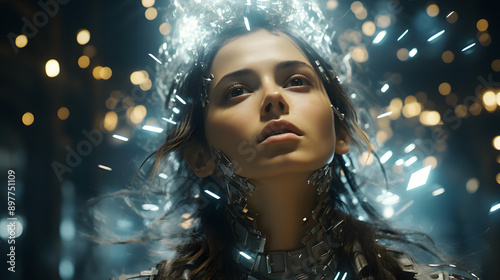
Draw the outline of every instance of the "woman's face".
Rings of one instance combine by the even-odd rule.
[[[272,176],[283,175],[287,173],[309,173],[325,165],[332,159],[335,149],[335,140],[334,115],[330,106],[330,101],[320,80],[307,58],[292,40],[283,34],[275,35],[263,29],[230,41],[222,47],[215,57],[210,72],[214,77],[209,90],[209,104],[205,113],[206,118],[205,127],[208,144],[218,150],[222,151],[236,165],[235,172],[244,177],[257,180]]]

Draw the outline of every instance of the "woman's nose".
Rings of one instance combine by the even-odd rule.
[[[283,92],[281,88],[274,88],[266,92],[261,106],[261,116],[270,116],[274,118],[284,114],[288,114],[289,110],[289,105]]]

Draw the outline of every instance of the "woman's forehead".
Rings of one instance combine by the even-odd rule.
[[[223,46],[215,56],[210,73],[214,74],[216,82],[224,75],[243,69],[248,69],[261,70],[279,63],[283,61],[301,61],[309,65],[311,65],[307,58],[294,41],[282,33],[278,33],[274,34],[266,30],[262,29],[255,32],[242,36],[230,41]]]

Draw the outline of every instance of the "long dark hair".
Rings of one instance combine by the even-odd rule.
[[[204,120],[201,95],[206,89],[202,79],[209,76],[209,70],[218,51],[228,41],[263,28],[275,34],[283,34],[293,40],[306,56],[320,78],[332,104],[345,114],[345,120],[341,121],[336,117],[335,125],[344,129],[352,140],[361,148],[370,149],[369,140],[359,127],[357,121],[356,111],[348,96],[339,83],[332,66],[311,46],[302,38],[298,37],[284,25],[275,25],[266,17],[256,13],[248,16],[252,28],[250,32],[243,23],[236,23],[214,36],[206,47],[200,49],[198,60],[180,83],[173,86],[167,94],[167,100],[171,100],[173,93],[180,96],[188,102],[180,114],[178,123],[169,133],[165,142],[155,153],[154,175],[170,154],[180,163],[179,172],[185,178],[192,178],[183,188],[202,188],[218,184],[210,178],[197,178],[190,170],[183,158],[183,150],[192,145],[200,145],[208,150],[204,127]],[[192,218],[199,220],[199,226],[189,232],[187,242],[174,246],[178,256],[174,260],[160,262],[157,267],[159,272],[155,279],[179,279],[186,269],[189,269],[189,279],[233,279],[235,271],[229,260],[228,253],[233,243],[231,229],[226,221],[224,197],[219,200],[205,199],[203,205],[197,208]],[[377,243],[376,239],[383,238],[405,240],[399,233],[390,229],[380,218],[370,204],[363,199],[359,199],[362,210],[369,216],[369,222],[362,222],[352,216],[358,212],[341,200],[342,196],[358,195],[358,188],[352,173],[347,167],[343,156],[336,155],[333,163],[334,177],[330,185],[330,193],[336,208],[338,218],[344,220],[345,239],[340,258],[349,264],[354,258],[352,248],[357,241],[361,246],[362,252],[369,264],[359,277],[371,275],[377,279],[413,279],[413,275],[404,273],[394,258],[390,256],[385,248]],[[192,200],[184,200],[183,203],[197,203]],[[317,63],[323,67],[324,72],[319,69]]]

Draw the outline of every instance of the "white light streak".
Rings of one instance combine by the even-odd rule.
[[[163,132],[163,129],[161,128],[149,125],[145,125],[141,128],[144,130],[150,131],[153,132],[159,133]]]
[[[110,171],[112,171],[112,168],[102,165],[99,164],[98,167],[105,170]]]
[[[417,48],[412,48],[414,49],[411,49],[409,53],[409,57],[414,57],[418,52]]]
[[[250,28],[249,22],[247,17],[244,17],[244,22],[247,30],[250,31],[251,31]]]
[[[338,272],[337,273],[334,279],[334,280],[338,280],[338,279],[340,275],[340,271]]]
[[[186,103],[180,96],[177,95],[175,96],[177,100],[178,99],[181,103],[185,105]]]
[[[432,165],[429,165],[413,173],[410,178],[407,189],[407,191],[421,186],[425,184],[426,183],[432,167]]]
[[[454,12],[455,14],[455,11],[453,11],[449,13],[446,17],[446,18],[450,17]]]
[[[167,179],[168,177],[168,175],[164,173],[160,173],[158,176],[163,179]]]
[[[176,122],[173,121],[164,117],[162,118],[165,122],[166,121],[172,124],[176,125]]]
[[[434,40],[440,36],[444,33],[445,33],[445,30],[441,30],[441,31],[430,37],[427,41],[430,42]]]
[[[383,164],[385,163],[392,157],[393,153],[392,151],[386,151],[388,152],[384,153],[380,159],[381,163]]]
[[[341,280],[345,280],[347,276],[347,272],[345,272]]]
[[[416,146],[414,143],[412,143],[408,145],[404,148],[404,152],[407,153],[408,153],[414,150]]]
[[[178,108],[175,107],[172,109],[174,113],[178,114],[180,111]]]
[[[412,164],[416,162],[418,158],[416,157],[418,156],[414,156],[405,161],[404,166],[407,167],[411,166]]]
[[[396,166],[400,166],[404,164],[404,160],[402,159],[398,159],[395,163]]]
[[[437,196],[442,194],[446,191],[445,190],[444,188],[439,188],[441,189],[438,189],[432,192],[433,197],[434,196]]]
[[[381,42],[383,40],[387,33],[387,31],[383,30],[379,32],[376,36],[373,41],[373,44],[377,44]]]
[[[389,88],[390,87],[389,84],[384,84],[381,89],[381,92],[385,93]]]
[[[143,204],[142,207],[143,210],[148,211],[158,211],[159,209],[160,208],[156,205],[154,204]]]
[[[397,40],[398,41],[399,41],[407,34],[409,30],[408,29],[406,30],[401,34]]]
[[[461,50],[461,52],[463,52],[475,46],[476,44],[477,43],[473,43],[469,45]]]
[[[148,53],[149,56],[154,59],[157,63],[162,64],[162,62],[152,54],[150,53]]]
[[[126,137],[120,135],[114,134],[113,133],[112,137],[119,140],[127,142],[129,139]]]
[[[377,115],[377,119],[383,118],[388,116],[392,114],[394,112],[390,111],[385,113],[384,113],[378,116]]]
[[[241,255],[247,259],[250,260],[251,258],[249,255],[244,252],[241,251],[239,252],[240,254]]]
[[[491,207],[489,212],[492,213],[498,210],[499,208],[500,210],[500,203],[498,203],[496,204]]]
[[[220,196],[216,195],[216,194],[208,190],[204,190],[204,192],[213,197],[216,199],[220,199]]]

